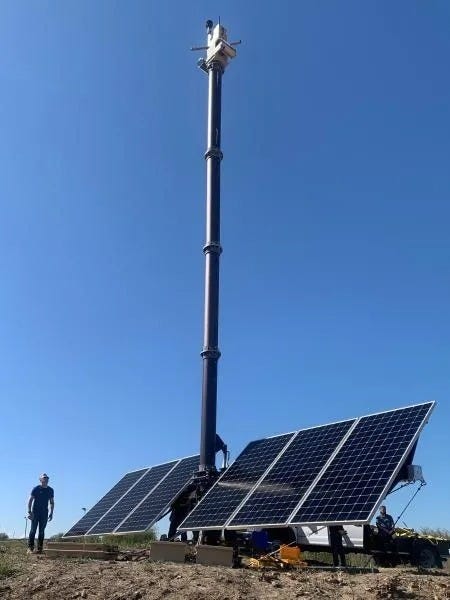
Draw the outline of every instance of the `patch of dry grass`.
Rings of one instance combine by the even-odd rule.
[[[0,548],[0,581],[17,575],[20,571],[20,564],[21,560],[25,555],[25,547],[21,542],[11,541],[3,542]]]

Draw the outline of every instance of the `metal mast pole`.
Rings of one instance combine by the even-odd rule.
[[[213,21],[207,21],[207,46],[200,48],[207,51],[206,59],[202,58],[198,63],[199,67],[208,74],[208,116],[206,162],[206,242],[203,249],[205,261],[204,334],[202,355],[203,361],[202,407],[201,428],[200,459],[199,471],[207,474],[215,472],[217,393],[217,374],[220,355],[218,339],[219,293],[219,266],[222,249],[220,243],[220,167],[223,156],[221,149],[221,107],[222,77],[229,60],[237,54],[232,44],[228,44],[226,30],[220,23],[213,27]]]
[[[220,147],[221,123],[221,94],[223,67],[219,61],[212,61],[208,67],[208,121],[207,150],[205,154],[206,166],[206,243],[203,249],[205,256],[204,334],[202,355],[203,363],[202,408],[200,456],[200,470],[208,471],[215,468],[215,445],[216,425],[218,360],[220,356],[218,343],[219,279],[219,263],[222,250],[220,243],[220,165],[223,156]]]

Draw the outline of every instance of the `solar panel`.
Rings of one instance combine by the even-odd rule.
[[[294,524],[305,524],[341,522],[363,523],[369,521],[376,510],[379,501],[383,499],[396,475],[408,455],[435,403],[426,403],[361,418],[341,448],[308,495],[304,498],[290,522]]]
[[[153,467],[142,478],[127,494],[125,494],[119,502],[99,520],[95,526],[88,531],[89,535],[96,535],[112,533],[137,505],[153,491],[157,485],[161,483],[167,475],[176,465],[177,461],[172,462]]]
[[[132,525],[134,531],[143,531],[148,528],[168,511],[173,500],[185,489],[193,475],[198,469],[200,456],[196,456],[180,459],[152,467],[128,473],[89,511],[63,537],[72,537],[86,535],[98,535],[112,533],[116,530],[121,532],[131,531],[128,526]]]
[[[119,501],[124,494],[149,470],[146,468],[140,470],[128,473],[90,510],[66,533],[64,537],[83,536],[92,527],[96,524],[96,523],[115,503]]]
[[[182,529],[203,529],[214,528],[219,529],[223,527],[227,521],[277,457],[288,441],[293,437],[292,433],[271,438],[254,441],[249,444],[224,474],[208,492],[182,524]]]
[[[355,420],[352,420],[299,431],[280,457],[232,519],[226,525],[230,527],[245,527],[255,525],[274,525],[286,523],[299,501],[330,458]]]
[[[338,423],[302,430],[295,433],[250,443],[244,451],[208,492],[181,525],[180,530],[276,527],[297,524],[365,523],[370,521],[379,503],[389,491],[401,467],[412,453],[420,432],[435,404],[430,402]],[[261,461],[258,455],[260,449],[268,453]]]
[[[398,479],[401,467],[412,458],[419,434],[434,407],[434,401],[424,404],[398,409],[343,422],[306,429],[291,433],[251,442],[218,480],[184,521],[179,530],[273,527],[296,525],[369,522],[379,504]],[[65,537],[96,534],[133,532],[146,530],[169,510],[172,503],[186,488],[199,465],[199,457],[195,456],[128,473],[81,519],[66,533]]]
[[[167,512],[171,504],[191,480],[193,474],[198,472],[199,462],[199,456],[192,457],[183,459],[168,475],[160,485],[146,498],[136,508],[120,525],[114,532],[119,533],[142,531],[148,529],[160,518]]]

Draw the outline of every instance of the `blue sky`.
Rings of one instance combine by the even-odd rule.
[[[5,0],[0,7],[0,220],[1,318],[0,371],[3,492],[0,496],[0,531],[22,533],[27,495],[42,470],[49,472],[56,494],[55,520],[47,533],[67,530],[125,471],[196,453],[199,447],[202,342],[206,78],[198,69],[189,45],[205,43],[204,19],[221,17],[232,38],[244,41],[224,80],[221,308],[218,430],[236,456],[251,439],[433,399],[439,403],[419,442],[416,458],[429,482],[404,517],[407,524],[450,527],[447,443],[449,418],[450,260],[449,218],[450,88],[448,73],[450,4],[445,0],[426,3],[418,1],[260,2],[257,9],[245,2],[115,1],[20,2]],[[390,512],[397,516],[413,490],[389,499]]]

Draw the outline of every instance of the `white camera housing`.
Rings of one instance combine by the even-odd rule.
[[[225,69],[228,61],[236,56],[236,50],[227,42],[227,31],[222,25],[218,24],[214,28],[211,33],[208,34],[208,46],[206,60],[207,65],[216,61],[220,62]]]

